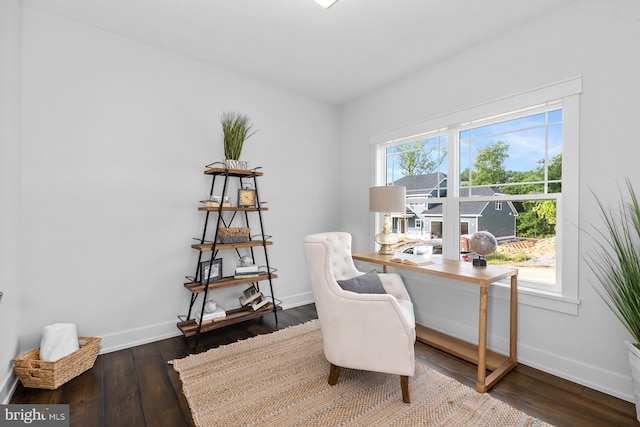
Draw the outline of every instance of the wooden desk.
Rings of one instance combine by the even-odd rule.
[[[481,267],[472,267],[473,263],[449,260],[436,260],[431,264],[423,266],[414,266],[388,261],[394,256],[390,255],[381,255],[376,252],[352,254],[354,260],[383,265],[384,272],[390,267],[423,273],[476,284],[480,287],[479,302],[478,345],[472,344],[446,335],[417,324],[416,329],[417,340],[442,350],[478,365],[477,386],[477,392],[486,392],[517,365],[517,270],[493,266]],[[510,277],[510,341],[508,357],[490,351],[486,349],[487,338],[488,288],[492,282]],[[493,371],[487,376],[487,369]]]

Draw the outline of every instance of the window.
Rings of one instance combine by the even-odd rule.
[[[409,228],[410,237],[427,240],[436,247],[440,246],[444,258],[459,259],[467,247],[464,239],[479,230],[491,231],[499,241],[499,250],[489,258],[491,263],[519,267],[519,288],[526,288],[565,298],[570,304],[577,304],[577,251],[561,244],[567,241],[576,242],[578,165],[578,96],[581,91],[581,79],[577,78],[440,117],[373,137],[372,142],[375,153],[376,184],[386,183],[407,186],[407,203],[414,215],[414,224],[424,223],[429,226]]]

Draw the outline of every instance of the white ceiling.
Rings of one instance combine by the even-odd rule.
[[[538,18],[575,0],[340,0],[327,11],[311,0],[24,0],[25,4],[37,6],[76,20],[266,82],[336,104],[342,104],[384,84],[411,73]]]

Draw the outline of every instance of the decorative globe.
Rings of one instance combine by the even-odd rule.
[[[472,235],[469,240],[469,246],[472,251],[482,256],[488,255],[494,252],[498,245],[496,238],[490,233],[486,231],[479,231]]]
[[[218,306],[216,301],[214,300],[208,300],[205,305],[205,310],[204,308],[205,313],[211,313],[215,311],[217,307]]]
[[[253,265],[253,260],[250,256],[246,255],[240,257],[237,264],[241,267],[249,266]]]

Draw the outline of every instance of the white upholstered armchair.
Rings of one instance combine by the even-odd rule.
[[[415,338],[415,321],[412,303],[399,274],[377,274],[381,281],[384,293],[360,293],[344,290],[338,282],[357,277],[356,281],[365,279],[368,275],[357,270],[351,257],[351,234],[343,232],[329,232],[307,236],[304,240],[304,251],[310,276],[317,311],[322,331],[325,356],[330,363],[329,384],[336,385],[341,367],[400,375],[403,402],[409,403],[408,377],[413,376],[415,368],[414,348]]]

